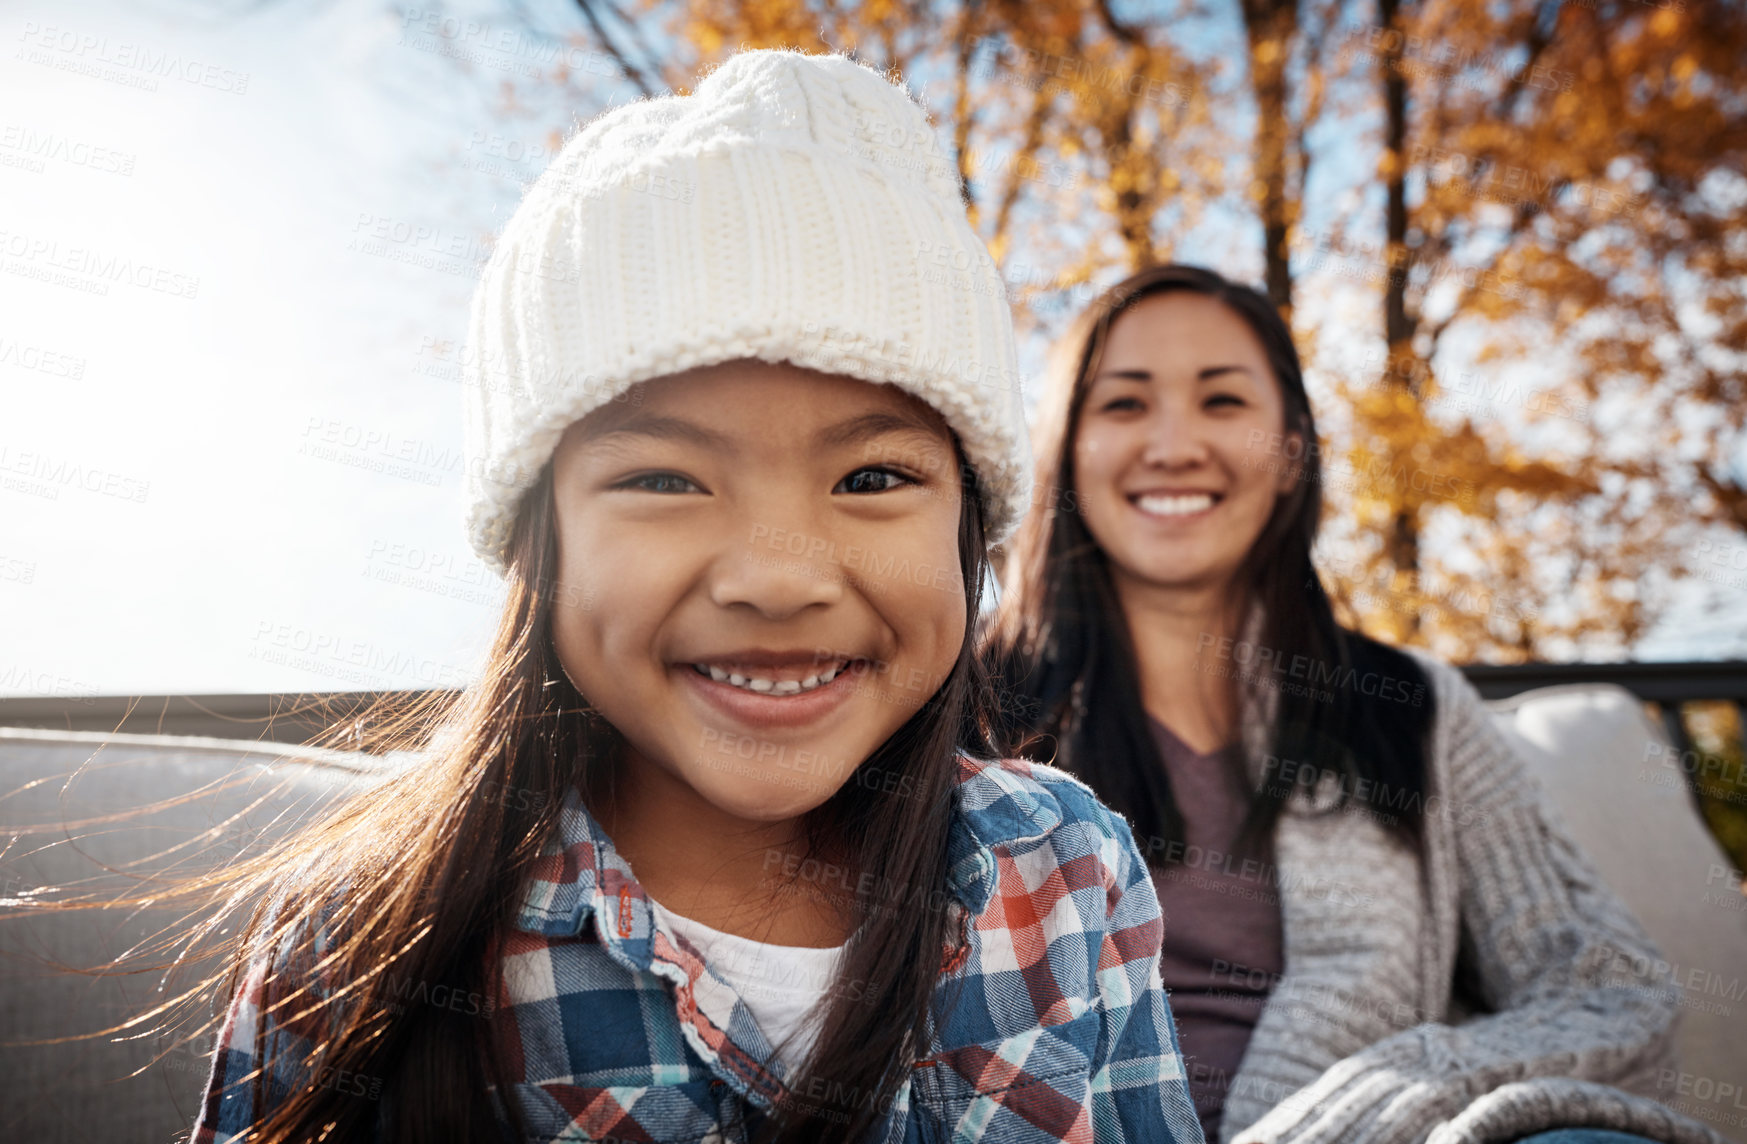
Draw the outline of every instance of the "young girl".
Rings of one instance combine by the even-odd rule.
[[[1130,830],[1080,783],[1048,767],[982,758],[985,687],[970,646],[987,556],[1021,515],[1030,489],[1009,312],[920,106],[873,71],[845,57],[745,50],[707,76],[692,95],[643,101],[604,114],[577,134],[508,224],[475,296],[468,356],[468,524],[474,548],[508,578],[508,603],[488,662],[420,761],[259,867],[254,884],[271,890],[244,942],[195,1141],[460,1140],[1200,1141],[1157,968],[1162,919]],[[925,274],[924,255],[940,250],[981,267],[964,283]]]
[[[1191,1088],[1208,1140],[1235,1143],[1496,1144],[1559,1128],[1545,1144],[1716,1141],[1706,1128],[1644,1097],[1666,1073],[1677,996],[1647,936],[1546,811],[1532,780],[1460,672],[1423,654],[1397,651],[1338,626],[1311,557],[1321,509],[1318,439],[1289,331],[1265,296],[1201,269],[1169,265],[1134,275],[1097,300],[1063,342],[1038,425],[1039,483],[1061,492],[1032,510],[1007,558],[1002,609],[986,647],[1007,687],[1015,728],[1135,822],[1168,920],[1161,967],[1188,1060]]]

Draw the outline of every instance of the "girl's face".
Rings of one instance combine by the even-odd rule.
[[[967,618],[959,551],[961,489],[953,437],[935,410],[895,388],[781,364],[743,359],[650,381],[568,428],[555,453],[553,474],[560,571],[553,621],[556,651],[571,681],[627,740],[632,752],[619,783],[631,795],[761,824],[790,819],[820,805],[943,684],[959,656]]]
[[[1224,304],[1205,295],[1176,292],[1144,298],[1123,312],[1112,325],[1098,375],[1089,380],[1073,449],[1076,492],[1088,530],[1110,561],[1113,576],[1132,585],[1197,590],[1223,590],[1266,525],[1279,495],[1291,489],[1288,458],[1299,454],[1282,440],[1284,409],[1281,390],[1263,347],[1247,323]]]

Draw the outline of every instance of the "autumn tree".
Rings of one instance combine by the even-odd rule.
[[[1470,501],[1427,496],[1396,481],[1367,482],[1351,506],[1373,537],[1361,582],[1394,581],[1388,607],[1370,610],[1367,626],[1465,658],[1488,653],[1528,659],[1622,654],[1644,635],[1705,522],[1747,519],[1738,487],[1718,470],[1741,436],[1742,216],[1747,127],[1739,62],[1747,48],[1747,23],[1723,4],[1486,4],[1380,0],[1377,22],[1351,31],[1342,46],[1369,71],[1383,115],[1376,179],[1385,193],[1381,284],[1382,376],[1351,389],[1354,457],[1392,474],[1427,467],[1475,492]],[[1432,568],[1421,552],[1421,532],[1436,525],[1469,567]],[[1439,607],[1449,598],[1513,602],[1508,608]],[[1351,242],[1339,231],[1324,246],[1338,262]],[[1508,378],[1528,362],[1540,377],[1514,386]]]
[[[902,6],[875,0],[813,8],[757,0],[580,0],[581,36],[619,60],[627,82],[646,94],[677,87],[742,45],[847,51],[906,80],[930,109],[964,184],[972,218],[1011,284],[1021,334],[1044,339],[1090,295],[1083,288],[1172,257],[1215,210],[1255,219],[1261,277],[1332,398],[1321,409],[1333,457],[1328,565],[1351,618],[1373,632],[1460,659],[1610,657],[1628,652],[1656,621],[1700,529],[1720,522],[1747,531],[1747,494],[1725,461],[1741,439],[1743,136],[1747,21],[1720,0],[1378,0],[1375,10],[1329,0],[1232,0],[1229,10],[1176,8],[1138,16],[1109,2]],[[1240,33],[1236,55],[1209,55],[1206,19],[1225,20]],[[1307,196],[1312,168],[1358,174]],[[1360,309],[1331,309],[1326,298],[1356,293]]]
[[[1124,19],[1108,2],[1085,5],[1002,3],[956,7],[868,3],[836,5],[817,11],[780,3],[691,0],[648,5],[643,14],[662,22],[682,52],[644,64],[624,36],[600,41],[639,73],[662,65],[675,82],[742,46],[844,51],[909,83],[931,112],[959,168],[972,221],[1005,271],[1022,333],[1037,322],[1046,334],[1062,315],[1051,310],[1066,289],[1090,283],[1114,267],[1127,271],[1168,259],[1177,240],[1224,191],[1223,127],[1207,94],[1217,70],[1177,47],[1158,22]],[[591,28],[634,24],[638,18],[600,0],[581,0]]]

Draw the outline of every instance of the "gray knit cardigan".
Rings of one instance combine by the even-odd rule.
[[[1728,1144],[1710,1129],[1650,1099],[1659,1069],[1671,1067],[1679,994],[1643,928],[1579,852],[1466,677],[1447,664],[1413,652],[1430,678],[1437,708],[1428,753],[1423,845],[1417,850],[1388,833],[1377,817],[1404,809],[1392,796],[1332,812],[1331,784],[1292,804],[1280,819],[1270,891],[1280,900],[1286,961],[1228,1091],[1219,1144],[1491,1144],[1558,1127],[1612,1128],[1672,1144]],[[1263,706],[1242,720],[1252,775],[1259,778],[1276,693],[1263,689]]]

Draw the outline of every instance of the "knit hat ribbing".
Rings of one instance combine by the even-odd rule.
[[[643,100],[602,113],[576,133],[528,193],[503,231],[474,295],[464,367],[466,406],[466,525],[474,551],[500,574],[517,506],[570,424],[646,380],[732,359],[757,358],[897,386],[934,406],[957,434],[981,487],[989,545],[999,545],[1015,530],[1031,495],[1031,464],[1010,311],[997,268],[966,220],[956,174],[919,105],[877,72],[847,57],[779,50],[739,51],[702,79],[692,95]]]

